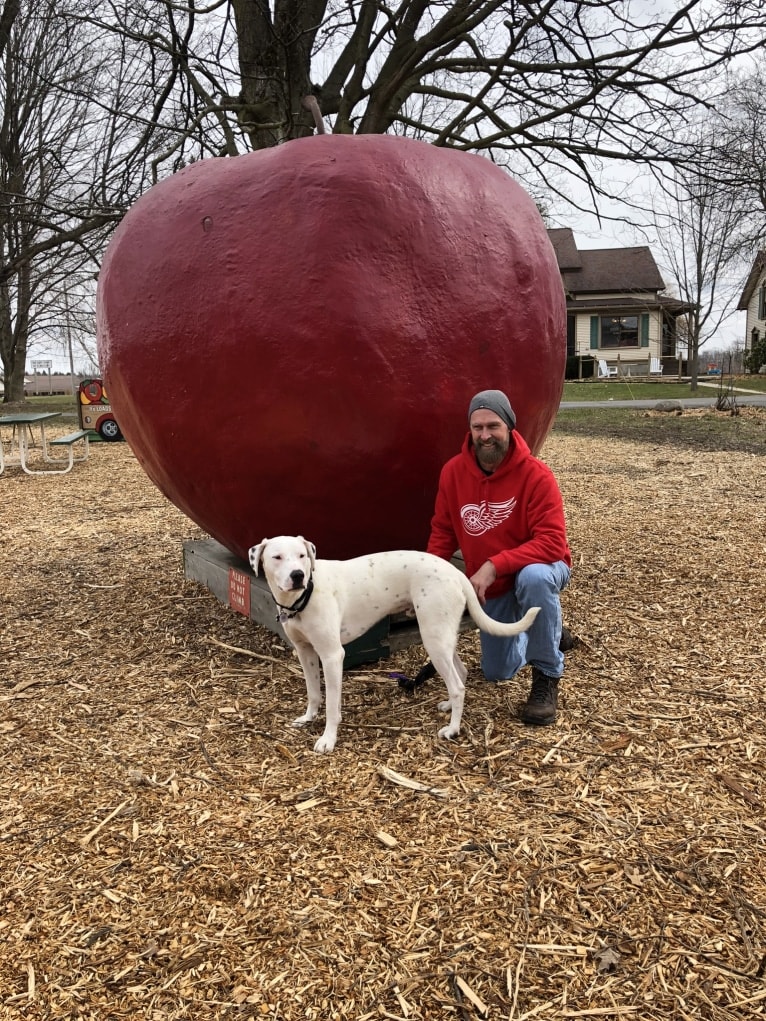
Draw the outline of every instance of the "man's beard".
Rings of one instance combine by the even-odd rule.
[[[480,466],[486,470],[494,470],[504,459],[509,450],[510,442],[492,439],[486,442],[483,442],[475,444],[477,460]]]

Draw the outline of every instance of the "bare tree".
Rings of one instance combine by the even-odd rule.
[[[130,37],[98,36],[82,16],[103,6],[96,0],[21,0],[7,20],[4,48],[0,49],[0,342],[5,402],[22,400],[26,356],[35,335],[57,336],[66,320],[65,286],[72,277],[95,274],[106,239],[129,205],[148,184],[152,148],[163,151],[173,133],[168,103],[163,126],[151,119],[157,78],[167,81],[167,67],[149,69]],[[10,6],[6,4],[0,22],[3,27]]]
[[[665,264],[672,273],[681,299],[692,306],[686,317],[686,337],[691,390],[696,392],[700,350],[707,341],[714,340],[720,327],[736,314],[736,300],[740,292],[743,224],[736,192],[712,179],[703,169],[709,163],[715,143],[707,132],[697,135],[694,144],[699,154],[699,169],[675,168],[671,178],[659,177],[653,207],[657,230],[657,242]]]
[[[748,222],[748,229],[742,237],[750,258],[766,237],[766,73],[758,66],[752,71],[730,77],[728,88],[717,109],[715,143],[709,155],[708,171],[718,182],[736,195],[742,217]]]
[[[700,304],[700,311],[689,322],[692,340],[699,347],[707,339],[715,340],[716,329],[735,313],[735,301],[740,295],[755,255],[763,246],[766,235],[766,76],[757,63],[726,76],[719,101],[707,114],[704,131],[693,144],[697,156],[675,180],[671,204],[677,215],[671,218],[670,232],[660,235],[659,241],[677,278],[687,280],[688,299]],[[743,367],[743,353],[740,349],[725,360],[711,357],[722,365]],[[677,214],[684,214],[684,222],[679,224]],[[683,256],[679,251],[679,244],[685,244]]]
[[[495,161],[509,167],[536,192],[561,190],[563,177],[574,175],[597,195],[604,187],[598,170],[609,160],[672,165],[692,155],[678,143],[679,127],[703,101],[714,102],[716,82],[735,56],[759,49],[766,29],[766,7],[758,0],[689,0],[681,4],[648,4],[634,0],[548,0],[543,4],[518,0],[402,0],[395,4],[374,0],[223,0],[202,7],[194,0],[154,2],[152,31],[142,34],[150,52],[172,57],[176,85],[181,82],[189,132],[203,134],[207,145],[228,156],[313,133],[316,125],[305,99],[312,97],[334,133],[408,133],[440,145],[485,152]],[[124,31],[113,10],[98,23],[103,31]]]
[[[743,340],[735,343],[730,347],[724,348],[708,347],[705,351],[705,360],[716,368],[722,376],[731,375],[741,375],[744,371],[744,358],[745,352]]]

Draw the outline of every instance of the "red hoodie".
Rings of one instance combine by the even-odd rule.
[[[461,452],[446,463],[441,472],[427,551],[448,560],[458,548],[462,551],[468,577],[472,576],[487,560],[491,560],[497,572],[497,579],[487,591],[487,598],[494,598],[513,588],[516,573],[525,566],[534,563],[554,563],[562,560],[571,567],[571,555],[567,540],[563,503],[558,485],[550,468],[532,455],[526,441],[514,429],[511,448],[503,461],[492,474],[486,476],[477,463],[470,432],[466,437]]]

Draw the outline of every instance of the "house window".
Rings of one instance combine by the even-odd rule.
[[[766,280],[761,285],[758,298],[758,319],[766,319]]]
[[[639,341],[638,316],[601,316],[600,321],[600,347],[607,348],[639,347]]]

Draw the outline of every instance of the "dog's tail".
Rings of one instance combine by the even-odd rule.
[[[503,637],[511,637],[527,631],[538,615],[541,607],[534,607],[528,610],[518,623],[501,623],[488,616],[483,609],[476,593],[468,578],[461,573],[462,584],[469,614],[480,629],[491,635]]]

